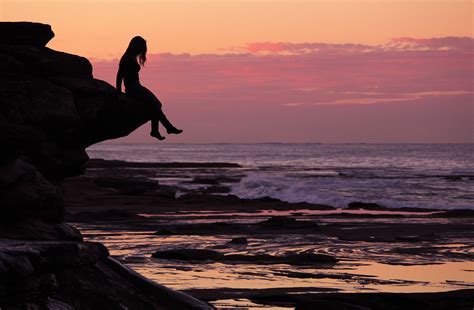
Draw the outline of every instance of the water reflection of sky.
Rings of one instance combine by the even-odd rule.
[[[78,225],[87,240],[101,242],[105,244],[113,255],[143,275],[161,284],[178,289],[205,288],[273,288],[290,287],[335,288],[346,292],[367,291],[394,292],[435,292],[474,287],[474,269],[471,261],[467,261],[460,256],[455,258],[452,253],[473,254],[472,240],[443,241],[411,244],[395,242],[377,242],[345,241],[325,236],[277,235],[263,235],[249,236],[249,244],[245,246],[230,246],[226,244],[232,237],[225,235],[201,236],[191,235],[180,235],[164,236],[154,235],[152,231],[132,231],[110,226],[104,231],[99,225]],[[205,248],[233,254],[252,254],[263,253],[275,255],[283,255],[288,252],[297,252],[309,250],[319,253],[332,255],[341,260],[334,267],[326,266],[291,266],[283,264],[197,263],[152,259],[151,254],[158,250],[175,249],[177,248]],[[408,247],[426,247],[437,248],[436,254],[402,255],[394,249]],[[206,214],[198,211],[195,216]]]

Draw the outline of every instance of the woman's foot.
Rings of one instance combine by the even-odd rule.
[[[180,134],[184,131],[183,130],[175,128],[174,126],[173,128],[167,129],[167,133],[170,134]]]
[[[158,131],[154,132],[156,131],[152,131],[151,133],[150,131],[150,136],[154,137],[161,141],[162,140],[163,140],[166,138],[162,136],[161,135]]]

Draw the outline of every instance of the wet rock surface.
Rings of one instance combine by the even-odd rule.
[[[187,261],[207,261],[216,262],[239,263],[275,264],[303,265],[326,264],[335,264],[337,259],[329,255],[309,253],[292,253],[280,256],[265,254],[246,255],[240,254],[228,254],[226,255],[213,250],[203,249],[177,249],[173,250],[156,251],[151,257],[162,259],[167,259]]]
[[[221,289],[195,289],[185,291],[201,299],[210,301],[220,299],[245,298],[257,303],[269,306],[291,307],[297,309],[348,309],[352,310],[371,309],[377,310],[388,309],[411,309],[415,310],[420,309],[431,309],[435,310],[450,309],[463,309],[467,310],[471,308],[474,301],[474,290],[461,290],[449,292],[435,293],[411,293],[407,294],[385,293],[336,293],[338,292],[326,293],[322,287],[316,294],[317,289],[306,288],[286,289],[234,289],[225,288]]]

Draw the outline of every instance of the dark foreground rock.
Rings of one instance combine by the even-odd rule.
[[[194,298],[162,287],[136,274],[108,256],[108,252],[102,244],[82,242],[81,233],[64,222],[65,206],[61,184],[64,178],[81,174],[88,159],[85,148],[94,143],[127,135],[148,120],[152,107],[145,103],[132,100],[123,94],[117,94],[115,88],[107,83],[93,78],[91,64],[86,58],[50,49],[44,46],[55,36],[50,26],[36,23],[20,22],[8,23],[0,22],[0,144],[2,148],[0,155],[0,309],[205,309],[210,307]],[[114,178],[95,179],[98,185],[131,195],[140,194],[156,187],[155,182]],[[110,211],[109,217],[122,216]]]
[[[3,240],[0,244],[0,275],[2,280],[0,284],[0,308],[5,309],[51,309],[51,303],[60,304],[63,309],[140,309],[210,309],[208,305],[182,293],[170,290],[144,278],[110,257],[106,248],[101,243],[79,242],[20,242]]]

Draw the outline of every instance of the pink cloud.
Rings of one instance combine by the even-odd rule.
[[[245,48],[247,50],[253,53],[259,52],[261,51],[280,52],[284,50],[285,50],[285,48],[284,43],[264,42],[255,42],[253,43],[248,43]]]
[[[473,141],[472,134],[465,132],[472,129],[472,120],[464,116],[473,116],[473,51],[472,46],[474,38],[448,38],[426,39],[398,38],[382,46],[372,46],[356,44],[297,43],[250,43],[240,49],[241,53],[192,55],[186,54],[167,54],[149,55],[147,64],[141,73],[142,84],[154,91],[163,102],[166,110],[174,117],[194,129],[186,135],[176,141],[225,141],[230,138],[241,141],[320,141],[331,142],[370,141],[403,142],[423,141],[430,142],[454,141],[459,142]],[[427,116],[418,118],[420,129],[412,128],[410,137],[396,121],[386,122],[393,130],[386,136],[387,130],[371,131],[369,122],[376,123],[389,117],[384,113],[394,113],[395,107],[414,114]],[[93,62],[95,77],[114,83],[117,61],[97,61]],[[340,123],[347,113],[359,116],[361,127],[368,127],[365,131],[360,128],[348,130],[353,124],[347,121]],[[443,114],[433,114],[434,104]],[[440,132],[440,127],[449,130],[449,134]],[[369,118],[357,112],[367,111]],[[321,112],[329,119],[321,119]],[[404,116],[399,123],[411,117]],[[290,123],[286,117],[290,117],[294,120]],[[329,133],[330,124],[335,124]]]

